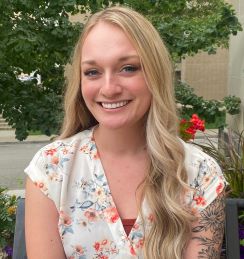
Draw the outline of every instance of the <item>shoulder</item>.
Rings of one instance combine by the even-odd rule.
[[[55,165],[62,161],[59,159],[63,159],[66,161],[70,160],[74,154],[89,143],[91,139],[92,131],[93,130],[89,129],[78,133],[68,138],[62,139],[58,139],[51,143],[41,148],[36,154],[36,159],[41,158],[45,163],[50,162]]]
[[[199,210],[201,210],[208,206],[224,189],[227,184],[221,169],[216,160],[201,150],[193,144],[183,142],[185,153],[185,166],[188,176],[188,183],[191,190],[188,194],[188,202],[191,203],[191,206]]]
[[[25,170],[25,172],[34,183],[41,191],[52,199],[57,204],[60,197],[60,194],[65,187],[68,182],[71,173],[78,172],[77,168],[81,168],[81,166],[85,164],[85,161],[91,161],[84,154],[92,149],[92,131],[93,130],[89,129],[76,134],[68,138],[64,139],[57,140],[41,148],[35,155]]]
[[[40,151],[46,153],[46,155],[51,155],[56,152],[60,152],[60,151],[65,154],[64,149],[68,149],[65,151],[67,151],[73,147],[77,147],[88,142],[91,138],[92,132],[92,130],[90,129],[78,133],[70,137],[63,139],[58,139],[51,143],[43,147]]]
[[[203,152],[200,148],[193,144],[183,142],[184,149],[185,153],[185,164],[188,174],[188,179],[190,184],[199,174],[210,174],[222,176],[222,172],[220,167],[215,159],[207,154],[207,153]]]

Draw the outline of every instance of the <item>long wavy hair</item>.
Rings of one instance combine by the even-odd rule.
[[[151,167],[149,172],[142,185],[146,199],[149,205],[153,215],[153,221],[151,226],[148,231],[145,230],[144,255],[145,259],[178,259],[182,258],[184,250],[190,237],[191,230],[190,225],[193,218],[184,205],[184,194],[187,188],[187,174],[184,165],[184,149],[178,137],[178,119],[177,119],[173,85],[173,71],[171,61],[167,50],[157,31],[148,20],[138,13],[128,8],[116,6],[108,8],[91,16],[83,30],[82,34],[75,48],[72,61],[72,73],[69,80],[65,96],[65,116],[62,131],[60,138],[66,138],[80,131],[95,125],[97,122],[86,106],[81,93],[81,50],[86,37],[93,27],[100,22],[106,22],[117,26],[122,29],[135,47],[140,58],[145,78],[152,96],[151,106],[148,113],[146,125],[146,136],[148,152],[151,160]],[[143,220],[142,208],[140,206],[140,212]]]

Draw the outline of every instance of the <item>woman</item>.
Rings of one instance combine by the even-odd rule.
[[[73,58],[72,71],[65,98],[65,118],[60,139],[41,149],[35,156],[25,171],[28,175],[26,187],[26,237],[28,258],[61,258],[123,258],[170,259],[219,258],[221,242],[223,236],[224,208],[223,193],[225,182],[219,167],[213,159],[199,150],[179,140],[178,129],[172,83],[172,68],[168,53],[158,34],[151,24],[139,14],[127,8],[119,7],[111,7],[92,16],[84,29],[75,49]]]

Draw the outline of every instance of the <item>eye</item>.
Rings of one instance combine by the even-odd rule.
[[[138,66],[132,65],[128,65],[124,66],[121,70],[121,72],[125,72],[132,73],[138,70],[140,68]]]
[[[91,69],[84,71],[84,73],[83,74],[88,77],[95,77],[99,75],[99,71],[96,69]]]

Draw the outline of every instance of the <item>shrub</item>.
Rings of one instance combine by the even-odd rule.
[[[17,200],[16,196],[11,196],[6,193],[6,188],[4,188],[0,187],[0,256],[2,252],[2,257],[5,258],[12,258],[13,244],[14,234],[15,224],[16,214]]]
[[[226,112],[232,115],[240,113],[240,107],[241,101],[239,97],[233,96],[228,96],[221,100],[206,100],[202,97],[195,94],[193,88],[186,84],[181,82],[178,82],[175,87],[175,93],[176,101],[180,109],[181,117],[189,119],[193,115],[191,114],[196,114],[203,119],[208,123],[212,123],[216,121],[216,118],[221,118],[225,117]],[[224,125],[218,125],[223,127]]]

